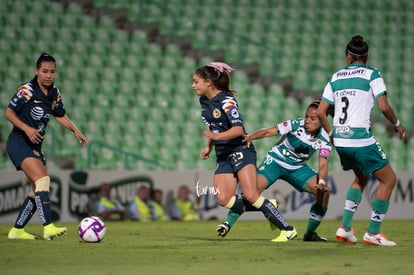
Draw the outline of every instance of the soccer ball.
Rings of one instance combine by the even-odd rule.
[[[78,227],[78,232],[81,239],[86,242],[100,242],[105,236],[106,232],[106,228],[104,222],[98,217],[94,216],[91,216],[84,218],[80,223]]]

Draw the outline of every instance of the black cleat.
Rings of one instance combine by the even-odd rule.
[[[327,239],[323,237],[320,237],[316,232],[312,232],[310,233],[305,233],[303,239],[303,241],[315,241],[319,242],[322,241],[324,242],[328,240]]]

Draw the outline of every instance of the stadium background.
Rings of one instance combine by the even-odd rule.
[[[40,52],[48,51],[58,59],[58,73],[55,83],[63,92],[63,99],[69,115],[90,140],[88,148],[82,150],[71,133],[52,121],[49,125],[44,150],[47,154],[49,170],[56,171],[63,169],[101,171],[178,171],[213,171],[214,161],[201,161],[197,155],[205,143],[198,101],[191,88],[191,77],[196,68],[211,61],[225,61],[238,69],[233,73],[231,87],[235,89],[248,131],[300,116],[310,101],[321,96],[323,88],[331,73],[345,65],[344,48],[352,34],[361,33],[370,45],[369,65],[379,68],[383,74],[390,94],[389,98],[398,116],[408,131],[408,139],[403,143],[394,135],[392,126],[374,109],[372,130],[385,149],[396,171],[409,172],[413,168],[414,140],[412,136],[414,108],[411,98],[414,81],[414,1],[367,0],[363,1],[283,0],[208,0],[198,1],[182,0],[156,1],[134,0],[111,1],[103,0],[57,1],[3,0],[0,6],[0,18],[2,26],[0,33],[0,78],[3,86],[0,92],[0,109],[4,110],[18,85],[34,76],[34,63]],[[9,172],[15,170],[5,152],[4,143],[12,126],[4,118],[0,122],[0,171]],[[276,140],[266,139],[255,143],[259,160]],[[330,165],[331,171],[341,171],[338,159],[334,152]],[[309,163],[315,168],[316,158]]]

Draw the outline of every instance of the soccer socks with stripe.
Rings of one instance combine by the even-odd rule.
[[[230,209],[227,215],[226,220],[226,221],[229,225],[231,227],[235,224],[239,217],[246,211],[258,211],[258,209],[256,208],[244,198],[243,194],[239,194],[235,195],[235,200],[233,205]]]
[[[22,205],[21,209],[14,225],[15,228],[19,228],[20,229],[25,227],[25,226],[30,220],[35,212],[37,208],[36,205],[35,200],[33,197],[27,196]]]
[[[307,233],[315,232],[317,227],[319,226],[321,222],[327,211],[327,206],[323,206],[316,203],[313,203],[310,210],[310,214],[307,227],[306,232]]]
[[[259,197],[259,199],[254,203],[252,205],[261,211],[268,220],[281,230],[293,230],[293,227],[289,225],[282,215],[274,205],[267,199],[263,197]]]
[[[230,227],[232,227],[241,215],[248,209],[255,208],[253,209],[257,210],[256,208],[252,207],[250,203],[249,203],[244,199],[242,194],[236,194],[230,201],[228,205],[225,206],[230,209],[227,215],[226,220]]]
[[[347,230],[351,230],[352,228],[352,220],[358,206],[362,199],[362,191],[351,187],[348,191],[347,193],[344,210],[342,219],[342,223],[343,227]]]
[[[50,179],[48,176],[44,176],[46,177],[41,178],[35,182],[35,201],[38,211],[40,220],[43,226],[45,226],[51,224],[51,205],[49,195],[49,191]]]
[[[43,191],[41,192],[35,192],[35,197],[36,207],[37,205],[40,220],[43,226],[45,226],[51,223],[51,210],[50,203],[49,192],[45,192]]]
[[[372,204],[372,210],[371,217],[368,229],[368,232],[372,234],[377,234],[381,232],[381,225],[386,213],[387,213],[389,206],[389,201],[380,200],[376,198],[374,198]]]

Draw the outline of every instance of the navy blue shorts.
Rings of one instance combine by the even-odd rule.
[[[11,132],[8,138],[7,143],[7,151],[10,158],[17,170],[21,170],[20,166],[24,159],[31,157],[41,160],[44,165],[46,165],[46,160],[41,150],[41,146],[33,146],[26,138],[23,133]]]
[[[249,164],[253,164],[256,168],[256,163],[257,159],[256,156],[256,152],[254,148],[248,148],[245,146],[238,146],[226,159],[217,159],[217,166],[214,174],[235,174],[242,168]]]

